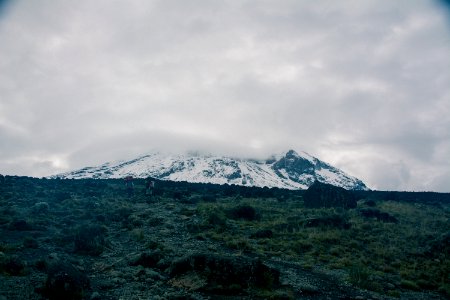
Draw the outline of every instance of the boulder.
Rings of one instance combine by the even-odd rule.
[[[244,293],[248,287],[255,287],[269,290],[279,285],[280,272],[279,271],[264,264],[259,260],[240,256],[236,257],[232,256],[221,256],[210,254],[199,253],[184,257],[171,263],[170,274],[172,284],[185,287],[190,290],[196,290],[212,294],[231,295],[238,295]]]

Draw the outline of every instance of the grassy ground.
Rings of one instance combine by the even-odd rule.
[[[233,258],[257,258],[276,268],[287,283],[275,289],[236,288],[236,298],[286,298],[325,299],[345,293],[354,297],[368,291],[383,298],[420,299],[447,299],[450,295],[450,260],[449,255],[450,203],[446,201],[399,201],[398,195],[393,199],[366,194],[358,200],[358,208],[346,210],[341,208],[305,208],[301,192],[164,182],[158,182],[154,195],[150,198],[144,194],[144,181],[136,180],[134,195],[128,198],[122,180],[49,180],[8,177],[0,186],[0,294],[10,299],[41,299],[42,295],[34,288],[45,285],[48,261],[58,257],[70,262],[90,278],[91,286],[87,299],[96,293],[103,299],[146,299],[190,296],[200,300],[210,288],[204,269],[200,275],[193,271],[176,277],[170,273],[170,268],[179,257],[200,251],[212,254],[207,259],[212,260],[222,256],[227,258],[220,263],[233,263]],[[150,267],[134,264],[135,258],[150,251],[158,257]],[[343,289],[338,291],[333,282]],[[318,284],[309,284],[309,279]]]
[[[448,233],[450,226],[448,208],[419,204],[411,204],[384,200],[376,204],[378,210],[388,213],[398,219],[397,223],[380,221],[374,218],[363,217],[358,209],[346,211],[332,208],[314,209],[305,209],[300,202],[279,202],[274,199],[223,199],[215,204],[200,204],[197,209],[203,218],[207,229],[199,234],[207,238],[219,241],[231,248],[264,256],[277,256],[287,260],[299,261],[303,267],[312,269],[317,268],[332,270],[342,270],[349,282],[363,288],[398,296],[400,288],[417,290],[428,289],[449,293],[450,262],[448,248],[434,249]],[[228,212],[235,207],[243,205],[253,207],[259,216],[258,220],[233,219]],[[316,227],[307,227],[308,222],[313,219],[331,218],[341,218],[351,226],[347,229],[341,228],[331,225],[320,225]],[[269,237],[255,238],[255,233],[270,230],[273,234]],[[359,207],[365,207],[362,200]]]

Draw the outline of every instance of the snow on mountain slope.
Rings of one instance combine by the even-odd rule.
[[[292,189],[306,189],[316,180],[349,189],[358,190],[366,190],[367,188],[361,180],[346,174],[342,171],[304,152],[298,153],[290,149],[285,155],[274,156],[267,160],[236,159],[227,157],[195,155],[191,154],[181,155],[169,155],[157,152],[142,156],[136,159],[112,163],[108,163],[95,167],[88,167],[75,171],[65,173],[53,176],[60,178],[99,178],[103,179],[110,178],[122,178],[129,175],[141,178],[149,176],[164,180],[182,181],[202,183],[231,184],[262,187],[274,187]]]

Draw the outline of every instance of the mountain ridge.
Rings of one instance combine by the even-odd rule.
[[[292,149],[283,154],[273,155],[266,159],[242,159],[223,156],[216,156],[211,154],[203,155],[198,153],[176,154],[167,154],[159,152],[152,152],[127,161],[107,162],[101,165],[93,167],[87,167],[77,170],[51,176],[51,178],[65,178],[70,179],[93,178],[103,179],[114,178],[121,178],[127,176],[132,176],[140,178],[151,177],[164,180],[182,181],[202,183],[233,184],[245,186],[272,187],[291,189],[306,189],[317,180],[318,181],[335,185],[351,190],[368,190],[367,186],[360,180],[305,152],[297,152]]]

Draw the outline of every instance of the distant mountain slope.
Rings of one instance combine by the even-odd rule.
[[[273,156],[267,160],[237,159],[227,157],[195,155],[191,154],[181,155],[170,155],[157,152],[142,156],[132,160],[113,163],[109,162],[96,167],[87,167],[82,169],[53,176],[60,178],[99,178],[103,179],[110,178],[121,178],[129,175],[141,178],[149,176],[164,180],[183,181],[191,182],[225,184],[233,184],[246,186],[269,187],[274,187],[290,189],[306,189],[316,180],[353,190],[367,190],[366,185],[360,180],[304,152],[299,153],[290,150],[283,155]]]

